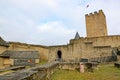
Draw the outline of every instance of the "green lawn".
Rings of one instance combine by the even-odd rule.
[[[43,60],[42,61],[41,60],[39,64],[42,65],[47,63],[49,61]]]
[[[116,68],[112,65],[108,64],[110,65],[101,65],[99,66],[99,70],[97,71],[91,72],[79,73],[79,71],[75,70],[75,71],[61,70],[57,69],[53,75],[51,76],[51,80],[120,80],[120,69]]]

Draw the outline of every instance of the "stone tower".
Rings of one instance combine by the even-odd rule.
[[[88,14],[85,15],[86,21],[86,27],[87,37],[93,37],[106,36],[108,35],[107,31],[106,18],[102,10],[99,10],[99,12],[96,12]]]

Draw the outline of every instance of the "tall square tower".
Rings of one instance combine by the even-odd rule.
[[[106,18],[102,10],[99,10],[99,12],[96,12],[88,14],[85,15],[86,23],[86,27],[87,37],[93,37],[106,36],[108,35],[107,31]]]

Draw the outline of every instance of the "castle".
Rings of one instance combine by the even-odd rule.
[[[76,33],[75,38],[70,40],[69,43],[70,44],[65,45],[47,46],[39,45],[29,44],[17,42],[10,42],[8,43],[1,38],[0,39],[0,55],[3,55],[1,56],[0,57],[0,67],[6,67],[12,65],[14,65],[14,63],[16,59],[10,59],[10,55],[3,53],[7,50],[9,54],[9,51],[38,51],[39,56],[37,60],[35,60],[35,63],[39,63],[39,60],[56,61],[54,60],[71,61],[79,61],[83,58],[91,60],[96,61],[96,59],[102,61],[103,59],[110,60],[111,56],[118,55],[115,53],[120,52],[119,46],[120,48],[120,35],[108,35],[107,30],[106,19],[105,15],[102,10],[99,10],[99,12],[96,12],[88,14],[85,15],[86,23],[86,27],[87,37],[83,38],[84,37],[80,37],[78,33]],[[9,57],[5,57],[6,54]],[[113,51],[114,49],[114,53]]]

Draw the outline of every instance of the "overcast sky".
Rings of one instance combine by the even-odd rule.
[[[74,38],[76,32],[80,32],[79,33],[81,37],[85,37],[86,35],[85,15],[91,12],[97,11],[101,9],[102,9],[106,16],[106,17],[108,32],[109,35],[119,35],[120,33],[120,0],[0,0],[0,35],[4,40],[9,41],[21,42],[30,44],[49,45],[60,45],[69,43],[69,40]],[[89,7],[88,8],[85,6],[89,5]]]

